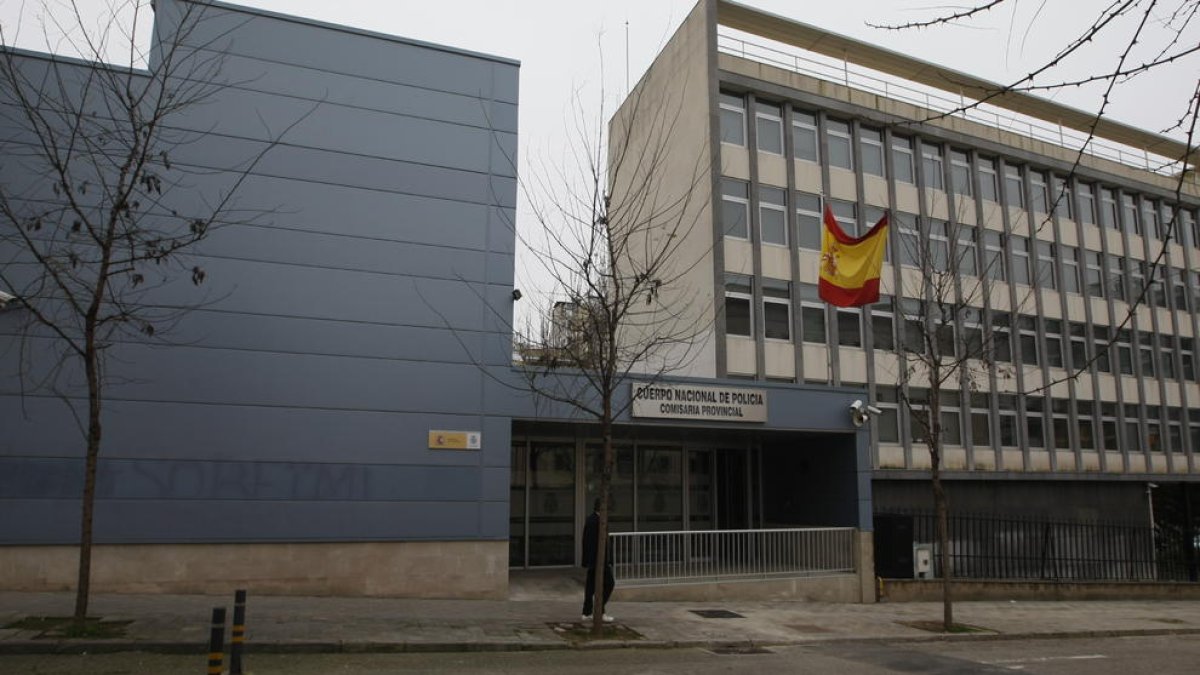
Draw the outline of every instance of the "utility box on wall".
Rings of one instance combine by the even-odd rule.
[[[913,574],[915,579],[927,579],[932,577],[932,546],[928,544],[914,544],[913,549]]]

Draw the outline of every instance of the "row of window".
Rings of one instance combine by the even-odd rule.
[[[939,416],[943,443],[952,446],[964,446],[964,438],[970,438],[973,447],[1018,448],[1023,444],[1036,449],[1071,449],[1070,399],[1046,398],[1038,395],[996,394],[995,426],[993,430],[992,403],[989,393],[972,392],[964,396],[958,391],[943,391],[939,395]],[[1130,452],[1183,452],[1183,408],[1146,405],[1146,432],[1142,432],[1139,421],[1143,418],[1137,405],[1079,400],[1076,404],[1076,431],[1079,447],[1085,450],[1124,450]],[[876,404],[884,411],[878,418],[878,432],[880,443],[900,443],[900,410],[909,408],[901,407],[898,388],[881,386],[877,390]],[[913,443],[926,442],[929,390],[910,388],[909,395],[912,411],[907,417],[907,426]],[[1200,409],[1188,409],[1188,420],[1193,450],[1200,449]],[[1019,410],[1024,410],[1025,424],[1020,424]]]
[[[897,213],[893,215],[900,264],[919,268],[926,257],[933,271],[951,271],[964,276],[982,276],[1002,281],[1079,294],[1085,285],[1089,296],[1133,303],[1145,288],[1147,304],[1169,309],[1168,293],[1177,311],[1192,311],[1187,291],[1189,272],[1163,265],[1152,267],[1143,260],[1074,247],[933,218],[924,219],[924,233],[920,226],[922,219],[913,214]],[[781,188],[760,185],[758,197],[758,223],[760,240],[766,245],[789,246],[787,191]],[[749,183],[736,179],[722,178],[722,220],[726,237],[749,240],[751,223]],[[798,191],[793,194],[796,244],[803,249],[819,251],[821,243],[821,196]],[[858,203],[830,199],[831,212],[849,234],[858,234]],[[872,224],[884,215],[884,209],[864,205],[864,223]],[[1200,289],[1200,271],[1190,274],[1193,287]],[[1055,271],[1056,260],[1062,271],[1061,285]]]
[[[933,321],[934,335],[925,330],[925,304],[915,299],[896,299],[884,295],[868,312],[874,349],[925,353],[935,347],[940,354],[1010,363],[1019,358],[1020,364],[1105,373],[1200,382],[1194,339],[1092,324],[1090,334],[1086,323],[992,310],[986,325],[979,308],[963,307],[956,316]],[[791,283],[782,280],[764,279],[760,280],[760,306],[754,307],[753,277],[728,274],[725,287],[726,335],[754,338],[757,324],[756,311],[761,312],[764,340],[791,341],[793,328]],[[815,285],[800,284],[798,296],[800,341],[819,344],[861,348],[865,344],[862,312],[856,308],[834,308],[832,327]],[[897,326],[897,312],[902,320]]]
[[[896,182],[917,184],[916,158],[918,144],[924,187],[945,190],[948,184],[956,195],[997,202],[1043,214],[1056,213],[1061,217],[1166,241],[1169,236],[1200,249],[1200,223],[1189,210],[1177,213],[1172,205],[1113,187],[1076,179],[1071,190],[1066,177],[994,157],[924,139],[892,134],[886,144],[891,154],[891,171]],[[854,126],[851,121],[820,116],[812,112],[793,109],[790,122],[795,159],[817,163],[820,159],[822,127],[828,163],[833,168],[855,171],[856,164],[867,175],[886,177],[885,138],[882,128],[865,125]],[[785,121],[781,104],[755,100],[754,119],[757,150],[783,156]],[[747,137],[746,100],[742,95],[723,92],[720,99],[721,142],[745,146]]]

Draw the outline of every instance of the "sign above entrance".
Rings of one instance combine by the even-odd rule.
[[[481,433],[474,431],[430,430],[428,438],[429,448],[434,449],[459,450],[478,450],[481,446]]]
[[[633,382],[631,393],[633,400],[631,415],[638,418],[681,419],[732,422],[767,422],[767,395],[765,390],[717,386],[705,386],[671,383],[643,383]]]

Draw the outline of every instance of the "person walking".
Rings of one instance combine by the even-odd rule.
[[[587,571],[582,616],[583,621],[593,620],[593,608],[595,592],[595,581],[597,549],[597,540],[599,528],[599,520],[600,498],[595,498],[593,505],[593,512],[587,517],[583,531],[582,552],[582,562]],[[604,611],[615,586],[615,580],[612,563],[611,547],[606,545],[604,570],[603,603],[599,610],[605,623],[612,623],[615,619]]]

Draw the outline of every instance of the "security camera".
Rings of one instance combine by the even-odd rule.
[[[0,310],[5,309],[16,297],[10,294],[0,290]]]
[[[870,414],[875,415],[881,415],[883,411],[879,408],[875,406],[871,405],[866,405],[866,409]]]
[[[864,406],[863,400],[854,400],[850,405],[850,410],[857,412],[861,412]]]

